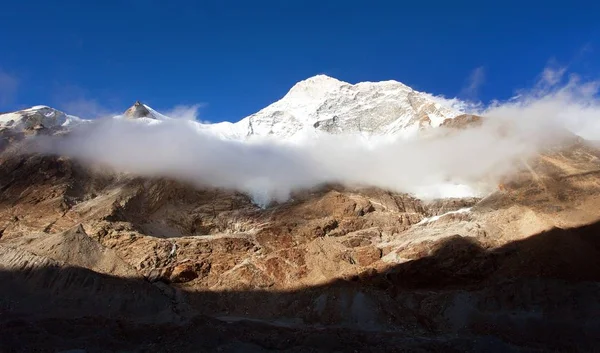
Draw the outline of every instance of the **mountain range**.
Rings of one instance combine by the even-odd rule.
[[[397,81],[372,82],[364,82],[353,85],[325,75],[318,75],[297,83],[284,97],[256,113],[242,119],[235,123],[224,122],[212,124],[195,123],[197,128],[223,138],[241,140],[259,137],[270,137],[282,140],[291,140],[314,136],[324,133],[368,136],[389,135],[409,136],[420,129],[439,126],[447,119],[451,119],[463,113],[459,108],[462,102],[450,100],[417,91]],[[46,106],[36,106],[16,112],[0,115],[0,127],[30,128],[40,124],[48,128],[75,124],[87,121]],[[167,120],[171,118],[138,101],[122,115],[129,118],[140,119]]]
[[[549,351],[597,351],[600,344],[600,152],[593,144],[572,134],[549,135],[535,151],[508,161],[516,166],[483,195],[421,199],[413,194],[337,180],[292,190],[288,198],[260,208],[247,194],[236,189],[195,183],[165,175],[125,172],[85,159],[30,148],[37,141],[57,143],[74,136],[87,141],[91,135],[80,135],[77,126],[94,126],[94,121],[78,118],[43,105],[0,115],[0,348],[7,351],[125,351],[320,352],[343,351],[401,352],[410,351],[530,352]],[[186,126],[235,147],[226,153],[241,156],[241,177],[250,178],[252,141],[272,140],[298,143],[321,136],[342,135],[358,139],[380,136],[403,139],[417,135],[433,143],[432,153],[443,156],[441,165],[456,172],[489,161],[496,144],[508,149],[514,125],[488,125],[491,118],[465,114],[463,103],[418,92],[396,81],[350,84],[320,74],[297,84],[279,101],[236,123],[205,124],[191,120]],[[159,135],[172,119],[138,101],[124,113],[108,118],[148,125]],[[116,154],[127,151],[107,148],[131,137],[128,130],[112,139],[93,141],[88,147]],[[386,180],[399,180],[417,165],[394,159],[398,167]],[[436,142],[457,138],[463,148],[441,152]],[[214,152],[215,169],[231,162],[202,141],[208,155]],[[495,137],[489,149],[481,151],[475,141]],[[484,156],[470,164],[453,165],[466,156]],[[359,174],[351,154],[349,173]],[[272,171],[286,168],[275,159]],[[273,150],[252,150],[262,157]],[[513,140],[529,142],[528,134]],[[160,153],[170,144],[147,153]],[[301,169],[283,175],[294,177]],[[408,153],[418,153],[419,143]],[[433,160],[417,160],[428,166]]]

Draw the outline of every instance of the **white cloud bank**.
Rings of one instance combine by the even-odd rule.
[[[369,185],[402,192],[409,192],[425,198],[448,197],[461,197],[489,191],[499,179],[522,166],[522,160],[535,154],[542,147],[556,143],[569,135],[560,127],[564,126],[586,138],[600,138],[600,107],[598,99],[598,82],[584,82],[573,75],[561,85],[563,73],[543,73],[539,86],[507,102],[493,104],[479,112],[488,118],[480,127],[450,132],[441,128],[422,138],[405,140],[361,142],[350,136],[328,136],[307,141],[301,144],[287,144],[275,141],[247,142],[223,140],[193,128],[194,123],[185,119],[175,119],[151,125],[136,121],[117,119],[106,119],[84,126],[65,137],[41,140],[39,146],[44,152],[70,156],[90,163],[106,165],[116,169],[141,175],[170,177],[203,185],[236,189],[251,194],[257,204],[266,204],[271,200],[285,200],[293,190],[305,188],[328,182],[337,182],[353,185]],[[184,117],[196,114],[197,107],[181,111]]]

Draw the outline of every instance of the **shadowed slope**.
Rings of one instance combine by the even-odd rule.
[[[220,321],[201,316],[183,325],[166,324],[150,327],[143,325],[147,318],[156,317],[156,308],[170,308],[174,301],[143,280],[105,276],[86,269],[57,266],[55,262],[13,249],[10,256],[2,246],[2,332],[1,344],[7,348],[22,348],[26,338],[30,348],[59,349],[86,347],[90,351],[131,347],[177,351],[193,351],[201,347],[205,349],[278,349],[291,351],[345,349],[349,348],[376,351],[441,350],[526,349],[592,350],[599,345],[600,313],[600,222],[573,229],[554,229],[496,249],[485,250],[476,242],[457,236],[441,242],[430,256],[395,266],[381,273],[366,274],[361,277],[288,292],[254,291],[195,291],[185,293],[186,300],[197,309],[219,317]],[[24,259],[34,265],[15,266]],[[219,310],[229,315],[215,315]],[[308,338],[317,334],[318,340]]]

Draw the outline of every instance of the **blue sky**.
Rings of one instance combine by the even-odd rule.
[[[505,1],[489,4],[485,1],[287,1],[163,1],[155,0],[59,1],[24,1],[4,1],[0,15],[0,112],[44,103],[83,116],[124,110],[138,98],[159,110],[168,110],[178,105],[204,104],[200,112],[200,119],[214,121],[237,121],[282,97],[295,82],[322,72],[350,83],[395,79],[416,89],[432,93],[478,100],[508,99],[517,89],[531,87],[546,65],[564,66],[588,79],[600,78],[600,1]]]

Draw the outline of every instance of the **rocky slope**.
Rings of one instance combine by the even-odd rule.
[[[143,178],[95,169],[64,157],[16,154],[8,147],[0,157],[0,275],[4,283],[0,303],[1,346],[16,350],[62,350],[80,348],[95,351],[130,349],[153,351],[242,350],[325,351],[355,349],[376,351],[451,350],[592,350],[599,345],[600,247],[597,238],[600,198],[600,152],[578,139],[557,149],[545,151],[485,199],[448,199],[425,202],[413,197],[372,188],[350,188],[335,184],[298,192],[288,202],[263,209],[253,205],[247,196],[230,190],[200,189],[172,180]],[[17,138],[7,143],[14,148],[20,143]],[[474,119],[467,118],[464,128]]]

